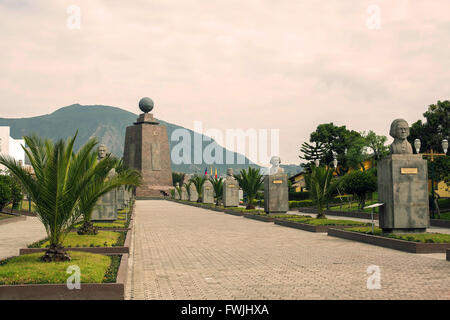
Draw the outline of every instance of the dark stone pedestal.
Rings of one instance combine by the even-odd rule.
[[[267,213],[285,213],[289,210],[288,193],[287,175],[284,173],[276,173],[278,174],[269,175],[265,177],[264,182],[264,211]]]
[[[428,188],[427,163],[420,155],[408,154],[393,154],[379,161],[377,169],[378,177],[378,189],[379,201],[385,204],[380,207],[379,224],[384,232],[393,233],[418,232],[425,232],[429,224]]]
[[[141,114],[135,124],[126,128],[126,133],[124,151],[124,164],[140,171],[143,178],[143,184],[136,189],[136,197],[144,198],[147,197],[163,197],[163,192],[170,195],[170,191],[173,187],[169,142],[166,127],[161,125],[154,119],[152,114]]]

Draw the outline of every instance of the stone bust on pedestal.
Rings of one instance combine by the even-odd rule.
[[[425,232],[427,227],[429,227],[428,180],[427,161],[423,159],[421,155],[414,154],[411,146],[407,139],[409,135],[409,127],[407,122],[403,119],[397,119],[392,122],[390,129],[390,135],[394,138],[394,142],[390,145],[390,155],[378,161],[377,170],[378,188],[379,202],[385,204],[379,208],[379,225],[383,232],[388,233]]]
[[[406,120],[402,119],[397,119],[392,122],[390,129],[390,135],[394,138],[394,142],[390,146],[390,154],[413,154],[412,145],[407,141],[407,137],[408,137],[410,133],[409,126]]]

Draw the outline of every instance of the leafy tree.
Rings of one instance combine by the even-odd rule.
[[[316,167],[311,165],[311,172],[305,175],[305,181],[307,188],[309,192],[310,199],[315,203],[319,212],[317,216],[318,219],[327,218],[323,212],[324,208],[328,203],[337,189],[341,181],[340,179],[333,179],[333,175],[334,169],[323,166]]]
[[[414,146],[414,140],[418,138],[421,140],[421,152],[430,152],[432,148],[434,152],[442,153],[442,140],[445,139],[450,140],[450,103],[449,99],[444,101],[439,101],[435,104],[431,104],[428,109],[423,115],[426,119],[425,123],[419,120],[411,125],[410,130],[409,142]],[[436,157],[433,162],[428,161],[428,175],[431,179],[433,171],[435,181],[445,181],[448,186],[450,186],[450,170],[448,169],[450,166],[449,150],[446,157]]]
[[[377,180],[373,172],[369,171],[361,171],[357,170],[350,173],[345,176],[343,180],[343,188],[346,193],[350,194],[354,194],[357,198],[359,203],[357,209],[362,210],[365,205],[365,202],[367,193],[373,192],[377,190]]]
[[[365,140],[367,148],[368,147],[373,151],[375,160],[379,160],[389,154],[389,148],[386,144],[387,140],[387,136],[381,136],[377,135],[374,131],[370,130],[367,134],[362,133]]]
[[[83,217],[83,224],[78,230],[78,235],[94,235],[98,233],[91,220],[94,209],[99,199],[107,193],[112,191],[122,186],[139,186],[141,183],[141,175],[137,170],[124,167],[123,162],[109,155],[105,158],[99,161],[97,153],[93,150],[85,163],[85,171],[88,172],[92,170],[96,170],[96,173],[82,191],[79,203],[79,209]],[[117,173],[111,176],[113,170]]]
[[[62,139],[54,143],[50,140],[44,140],[34,135],[30,137],[23,137],[28,148],[23,148],[34,170],[34,176],[27,171],[15,160],[8,156],[0,155],[0,163],[9,169],[31,196],[36,206],[36,214],[45,227],[50,244],[41,260],[46,262],[55,261],[66,261],[71,259],[62,246],[64,238],[80,217],[79,203],[82,192],[88,186],[90,182],[98,173],[98,166],[87,170],[86,162],[89,158],[93,149],[98,142],[94,139],[90,140],[74,154],[73,149],[77,134],[66,141]]]
[[[1,177],[0,175],[0,211],[3,211],[4,207],[9,203],[10,203],[12,198],[12,194],[9,182],[6,176],[2,175]]]
[[[216,199],[216,205],[219,205],[219,201],[222,199],[223,193],[223,182],[222,178],[210,177],[209,179],[213,186],[214,191]]]
[[[362,165],[363,161],[367,159],[367,155],[365,151],[366,144],[364,139],[361,134],[355,131],[346,129],[346,126],[336,126],[332,123],[328,123],[318,125],[315,131],[310,134],[310,142],[315,144],[315,146],[307,143],[303,143],[301,151],[304,153],[300,158],[312,161],[320,157],[320,164],[328,166],[333,160],[333,153],[335,153],[340,166],[337,173],[341,175],[346,173],[351,168],[358,168]],[[309,167],[307,171],[312,172],[310,167],[314,165],[311,162],[306,166]]]
[[[197,202],[201,202],[202,196],[202,189],[203,185],[207,178],[199,176],[194,176],[194,177],[190,179],[190,180],[196,189],[198,194],[198,198]]]
[[[182,185],[184,180],[185,174],[185,173],[176,172],[172,172],[172,176],[173,186],[176,186],[176,183],[180,183],[178,184]]]
[[[443,139],[450,140],[450,101],[446,100],[447,101],[439,101],[435,104],[431,104],[423,115],[426,120],[424,124],[421,120],[419,120],[411,125],[410,130],[410,135],[408,138],[409,142],[413,145],[416,138],[420,139],[422,145],[421,149],[424,151],[429,151],[432,149],[436,152],[442,152],[441,144]]]
[[[240,174],[235,176],[240,186],[247,196],[248,201],[246,209],[255,209],[255,206],[253,204],[255,198],[259,190],[262,186],[263,182],[263,177],[260,173],[260,169],[257,169],[249,167],[247,170],[241,169]]]

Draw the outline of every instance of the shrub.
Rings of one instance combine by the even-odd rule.
[[[7,179],[3,178],[5,179],[0,179],[0,211],[2,211],[5,206],[10,202],[12,198],[12,194],[10,184],[9,184]]]
[[[289,201],[289,208],[307,207],[312,207],[314,206],[314,202],[311,200],[303,200],[299,201]]]
[[[290,191],[289,194],[289,200],[292,201],[297,201],[309,199],[309,192],[298,192]]]
[[[349,173],[345,176],[343,180],[343,187],[346,193],[353,194],[357,197],[359,202],[358,207],[361,211],[365,205],[366,194],[377,190],[377,180],[373,173],[368,171],[358,171],[360,170]]]

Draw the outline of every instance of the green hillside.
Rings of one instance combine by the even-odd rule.
[[[136,120],[139,115],[115,107],[99,105],[86,106],[76,104],[61,108],[50,114],[36,117],[16,119],[12,119],[0,118],[0,126],[11,126],[11,137],[18,139],[25,135],[36,133],[40,136],[50,138],[54,140],[71,136],[78,130],[78,136],[75,148],[79,148],[83,144],[91,137],[95,137],[102,143],[106,144],[111,152],[118,157],[122,157],[123,153],[123,148],[126,127],[132,125]],[[196,165],[191,165],[183,164],[177,165],[172,163],[172,171],[194,173],[192,172],[203,173],[206,167],[211,168],[204,163]],[[232,167],[236,171],[249,166],[260,167],[251,163],[248,158],[245,158],[245,164],[225,165],[215,165],[218,169],[220,175],[226,172],[227,167]],[[167,126],[169,139],[174,130],[183,127],[160,120],[161,125]],[[283,166],[288,174],[299,172],[299,166]],[[194,141],[194,136],[199,134],[188,129],[191,135],[191,141]],[[229,151],[224,148],[224,159]],[[192,144],[191,149],[191,154],[194,155],[194,147]],[[207,145],[212,142],[203,142],[203,148]],[[172,148],[177,142],[170,142]],[[235,159],[237,153],[232,152]]]

